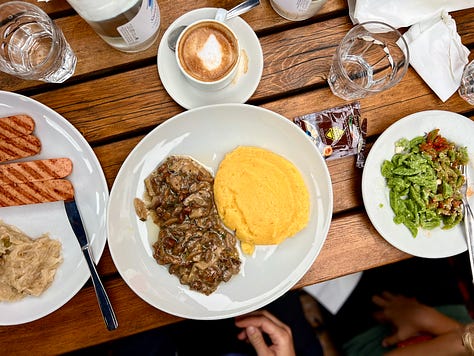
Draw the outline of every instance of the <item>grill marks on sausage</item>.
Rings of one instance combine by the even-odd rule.
[[[12,138],[12,137],[28,135],[32,133],[35,127],[35,122],[30,116],[26,115],[15,115],[11,116],[5,117],[0,118],[0,138]]]
[[[0,185],[0,207],[12,206],[50,202],[73,199],[74,195],[74,190],[71,182],[65,179],[51,179],[53,180],[31,182],[16,184],[10,184]]]
[[[13,115],[12,116],[2,117],[0,119],[0,162],[9,161],[32,156],[39,153],[41,150],[41,143],[39,139],[32,134],[35,127],[35,122],[29,115]]]
[[[40,181],[52,179],[63,178],[69,175],[72,171],[72,161],[68,158],[53,158],[51,159],[47,159],[14,163],[0,165],[0,185],[16,183],[22,183],[34,181]]]
[[[27,157],[32,156],[39,153],[41,149],[41,142],[36,136],[32,135],[26,135],[22,136],[18,136],[9,138],[5,138],[0,140],[0,162],[14,160]]]
[[[241,262],[236,246],[236,238],[224,228],[218,216],[214,202],[213,189],[213,177],[205,168],[189,157],[177,156],[170,156],[145,179],[147,209],[151,212],[154,221],[160,228],[157,241],[153,246],[155,259],[160,264],[169,266],[169,272],[177,276],[182,284],[188,285],[191,289],[208,295],[215,291],[220,283],[226,281],[239,272]],[[139,216],[143,218],[141,211]]]
[[[69,175],[72,171],[72,161],[67,158],[52,158],[37,160],[0,164],[0,207],[14,206],[68,200],[74,198],[74,190],[71,182],[63,178]],[[14,115],[0,118],[0,162],[10,161],[32,156],[41,152],[41,141],[32,134],[35,127],[35,121],[28,115]]]

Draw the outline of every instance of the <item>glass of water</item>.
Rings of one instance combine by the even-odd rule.
[[[77,60],[70,46],[67,42],[62,32],[45,12],[35,5],[19,1],[10,1],[0,5],[0,70],[20,78],[30,80],[40,80],[45,82],[60,83],[69,78],[74,72]]]
[[[406,41],[398,30],[387,24],[375,21],[362,23],[355,26],[348,32],[339,45],[334,56],[328,77],[328,84],[334,94],[346,100],[355,100],[377,93],[392,87],[402,79],[409,67],[409,50]]]

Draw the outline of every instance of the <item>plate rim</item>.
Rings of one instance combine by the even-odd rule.
[[[277,295],[271,296],[260,303],[253,306],[255,309],[267,304],[280,296],[291,288],[310,268],[319,254],[326,240],[332,220],[333,200],[332,182],[327,165],[320,153],[302,130],[294,130],[303,138],[307,141],[319,156],[324,167],[324,172],[325,178],[329,184],[327,193],[329,202],[328,200],[327,212],[328,217],[326,221],[319,232],[324,235],[318,249],[313,249],[314,256],[310,256],[312,262],[307,265],[297,276],[292,276],[295,280],[284,281],[285,283],[281,281],[277,284],[289,284],[287,288]],[[211,315],[207,316],[199,315],[189,315],[189,313],[180,313],[175,310],[171,310],[159,305],[159,301],[150,300],[139,292],[135,286],[131,284],[121,267],[116,254],[114,241],[111,241],[112,232],[110,232],[109,215],[107,219],[108,239],[109,249],[113,260],[120,274],[126,283],[137,296],[155,308],[170,314],[185,318],[205,320],[213,320],[235,316],[241,314],[243,311],[235,311],[231,313],[224,312],[226,315]],[[277,118],[292,125],[291,121],[282,115],[265,108],[242,103],[229,103],[225,104],[217,104],[199,107],[177,114],[152,130],[143,140],[149,135],[153,135],[162,125],[173,125],[175,120],[179,120],[183,117],[187,117],[197,111],[202,111],[211,110],[223,107],[231,107],[237,110],[242,107],[247,107],[251,110],[264,111]],[[136,152],[139,148],[140,142],[128,155],[117,176],[121,174],[122,169],[128,165],[128,161],[133,159]],[[114,181],[111,191],[109,202],[109,206],[113,204],[116,189],[118,189]],[[316,232],[312,232],[312,236],[316,237]],[[108,209],[108,215],[112,212]]]
[[[249,67],[249,70],[257,68],[257,72],[253,74],[251,78],[245,78],[252,81],[253,85],[249,85],[248,94],[239,96],[239,100],[232,99],[227,96],[222,99],[229,100],[212,103],[198,103],[194,105],[191,103],[199,101],[199,98],[193,99],[177,98],[175,93],[177,90],[170,90],[170,81],[173,88],[176,86],[172,83],[172,78],[163,67],[164,61],[162,52],[168,49],[166,40],[170,32],[177,26],[188,18],[204,19],[209,17],[207,14],[218,9],[214,7],[205,7],[192,10],[180,16],[171,23],[164,33],[157,49],[157,71],[164,88],[170,97],[179,105],[186,109],[194,109],[200,107],[227,103],[231,101],[237,103],[245,103],[253,94],[256,90],[260,82],[263,72],[263,51],[259,40],[255,32],[247,22],[239,16],[229,20],[229,26],[235,30],[232,22],[236,22],[242,27],[243,31],[248,31],[249,41],[249,46],[256,50],[255,56],[257,63]],[[187,90],[198,91],[191,86],[187,86]],[[180,74],[176,64],[175,72]],[[186,83],[183,76],[182,80],[184,85]],[[227,86],[223,91],[230,90]],[[249,71],[245,76],[249,77]],[[250,40],[254,42],[252,46]],[[241,80],[237,85],[241,85]],[[211,95],[211,92],[206,95]],[[163,80],[163,73],[165,80]]]
[[[97,264],[102,256],[107,241],[106,236],[106,223],[105,216],[109,194],[109,190],[103,169],[95,153],[90,145],[85,138],[76,127],[60,114],[46,105],[30,97],[17,93],[0,90],[0,100],[4,100],[10,110],[12,105],[8,103],[8,99],[27,102],[37,108],[40,113],[49,113],[48,119],[51,119],[55,123],[60,125],[63,132],[74,133],[75,142],[79,144],[81,148],[85,150],[85,154],[94,164],[96,169],[94,173],[101,185],[97,190],[102,195],[103,199],[97,199],[98,204],[91,204],[97,209],[99,206],[105,215],[98,219],[98,225],[103,225],[101,230],[90,244],[92,248],[94,261]],[[28,317],[18,318],[8,318],[2,319],[0,315],[0,326],[20,325],[38,320],[53,313],[61,308],[75,296],[83,287],[90,278],[89,269],[78,244],[77,249],[74,253],[80,256],[81,261],[75,268],[76,273],[82,270],[82,274],[79,278],[75,288],[71,288],[67,294],[53,306],[49,308]],[[39,115],[30,111],[18,108],[18,113],[23,113],[31,115],[34,118]],[[37,159],[36,155],[22,159],[11,161],[16,162]],[[63,224],[68,228],[71,228],[66,217]],[[80,197],[77,201],[79,211],[81,210]],[[87,232],[87,223],[83,217],[84,224]],[[42,296],[36,297],[27,296],[26,298],[42,298]],[[0,302],[2,304],[14,303],[16,302]],[[35,130],[37,130],[37,124],[35,121]],[[81,195],[76,190],[75,195]],[[23,301],[23,298],[17,302]],[[22,231],[22,227],[18,227]],[[76,236],[72,237],[76,240]]]
[[[406,247],[407,244],[403,242],[402,237],[396,238],[392,238],[382,224],[375,219],[375,206],[381,202],[370,202],[374,196],[374,190],[373,183],[369,188],[369,180],[382,177],[379,169],[376,173],[369,172],[366,168],[371,165],[377,150],[384,145],[390,146],[393,151],[395,141],[406,136],[408,138],[422,133],[410,134],[404,134],[400,127],[406,126],[414,122],[431,116],[432,115],[441,118],[446,118],[454,120],[460,120],[464,122],[474,124],[469,118],[458,113],[445,110],[424,110],[407,115],[394,122],[381,133],[374,143],[367,157],[365,167],[363,171],[361,184],[364,207],[372,225],[380,235],[386,241],[399,250],[417,257],[426,258],[441,258],[453,256],[468,250],[464,238],[463,228],[459,225],[453,228],[457,230],[445,230],[447,234],[452,234],[456,231],[461,230],[463,235],[462,246],[456,246],[452,250],[437,254],[425,251],[419,251],[419,248]],[[424,232],[429,237],[439,229],[439,227],[432,232],[420,229],[417,238],[420,240],[412,239],[409,241],[420,241],[423,237],[419,234]],[[409,232],[402,224],[397,225],[391,220],[392,227],[402,228],[403,235],[412,237]],[[389,148],[385,150],[388,153],[382,155],[385,159],[389,159],[393,156],[394,152],[389,155]],[[401,132],[394,138],[389,141],[390,135],[397,131]],[[388,190],[385,185],[384,195],[388,196]],[[391,215],[393,213],[389,205],[383,207],[390,210]],[[434,127],[435,123],[432,128],[439,128],[442,134],[443,127]],[[468,162],[472,166],[472,158]],[[468,143],[461,143],[464,144],[469,148]],[[474,172],[471,168],[470,175]],[[420,244],[424,242],[418,242],[414,244]]]

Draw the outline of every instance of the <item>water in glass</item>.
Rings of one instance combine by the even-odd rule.
[[[0,70],[24,79],[41,80],[47,82],[60,83],[69,78],[74,72],[77,60],[72,50],[66,41],[61,31],[42,10],[31,4],[19,2],[9,2],[0,6],[0,19],[2,20],[0,28]]]

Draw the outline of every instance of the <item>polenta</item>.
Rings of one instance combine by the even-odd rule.
[[[308,191],[302,176],[296,167],[289,161],[281,156],[263,148],[246,146],[240,146],[228,153],[220,164],[214,180],[214,196],[219,215],[227,227],[234,230],[244,253],[249,254],[253,253],[255,245],[266,245],[279,244],[288,237],[293,236],[307,225],[309,218],[310,203]]]

